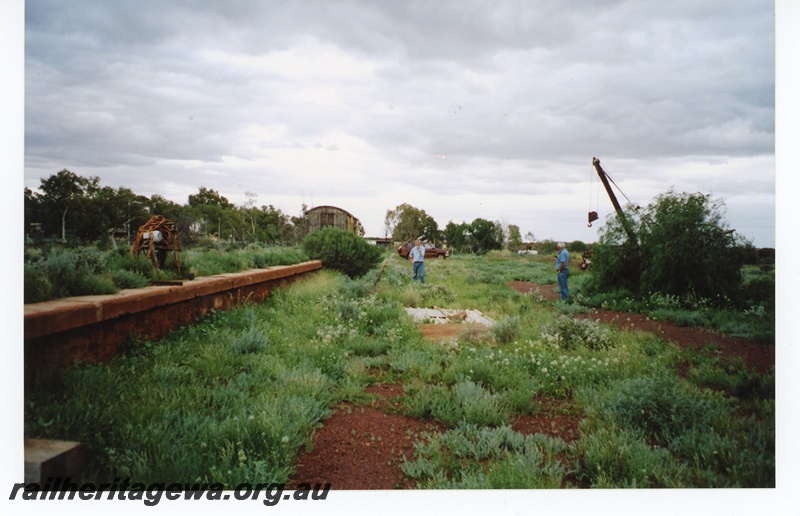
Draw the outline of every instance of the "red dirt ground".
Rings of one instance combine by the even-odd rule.
[[[290,487],[302,482],[315,483],[331,483],[331,489],[401,489],[414,487],[413,481],[406,479],[400,468],[404,456],[411,460],[414,456],[413,443],[431,433],[444,431],[444,427],[436,422],[418,420],[397,413],[403,391],[402,385],[377,383],[366,390],[376,397],[369,405],[339,404],[333,415],[324,421],[314,437],[313,448],[310,452],[302,453],[296,464],[296,471],[289,483]],[[656,333],[666,341],[682,346],[698,349],[712,343],[726,356],[739,356],[751,367],[761,372],[769,371],[775,364],[774,346],[722,335],[704,329],[680,327],[666,322],[654,321],[643,315],[613,312],[599,309],[582,316],[622,328]],[[538,409],[511,422],[514,430],[526,434],[540,433],[561,438],[568,442],[579,438],[580,413],[570,402],[538,396],[533,399]],[[432,341],[441,342],[458,336],[466,327],[462,324],[422,324],[418,326],[424,337]],[[520,292],[539,291],[545,300],[555,300],[559,297],[553,285],[540,285],[524,282],[511,282],[510,286]]]
[[[642,314],[623,313],[600,309],[592,309],[591,313],[577,316],[595,320],[613,326],[630,330],[649,332],[659,335],[666,342],[670,342],[680,346],[696,349],[700,349],[712,343],[721,351],[723,356],[741,357],[748,366],[762,373],[769,371],[775,364],[775,346],[740,338],[728,336],[704,328],[688,327],[680,327],[668,322],[656,321]],[[513,289],[524,293],[538,289],[545,299],[551,301],[560,298],[552,285],[540,285],[517,281],[509,284]]]
[[[348,403],[340,404],[333,415],[325,421],[315,437],[313,450],[300,456],[296,465],[296,472],[289,484],[304,482],[311,483],[331,483],[331,489],[392,489],[413,487],[413,483],[406,479],[400,468],[404,456],[410,460],[414,458],[414,442],[424,437],[426,433],[436,433],[444,431],[444,426],[431,421],[422,421],[391,412],[397,402],[393,400],[403,394],[402,386],[394,384],[381,384],[368,387],[367,392],[378,395],[377,401],[365,406],[358,406]]]

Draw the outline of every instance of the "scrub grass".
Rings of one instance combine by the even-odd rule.
[[[173,255],[169,253],[164,269],[158,269],[143,255],[132,257],[128,249],[101,251],[92,247],[82,247],[71,249],[55,247],[47,250],[27,247],[24,258],[24,303],[33,303],[72,296],[113,294],[122,289],[141,288],[152,281],[177,279]],[[206,247],[185,249],[182,254],[182,272],[196,276],[206,276],[281,265],[290,265],[307,261],[308,257],[302,250],[287,247],[251,244],[241,249],[229,249],[221,247]]]
[[[391,410],[443,424],[444,432],[420,436],[413,456],[405,458],[401,469],[422,488],[697,487],[773,487],[775,483],[775,375],[754,373],[739,360],[723,360],[712,346],[698,353],[663,342],[657,335],[619,330],[575,318],[573,312],[552,309],[561,305],[514,292],[506,282],[522,278],[543,283],[545,274],[554,283],[550,258],[491,253],[483,257],[458,256],[426,263],[426,285],[411,283],[408,261],[391,258],[375,288],[376,270],[355,281],[333,271],[322,271],[274,292],[266,302],[215,314],[192,327],[179,330],[156,342],[129,342],[126,354],[104,365],[78,365],[59,380],[29,388],[25,397],[25,435],[84,441],[90,461],[86,480],[100,482],[128,476],[134,481],[219,482],[230,488],[241,482],[286,482],[298,454],[312,445],[314,432],[338,402],[369,403],[366,387],[377,380],[403,384],[403,396]],[[491,331],[465,330],[453,341],[442,344],[425,341],[404,306],[476,309],[498,321]],[[580,419],[579,432],[566,442],[558,437],[514,432],[510,424],[522,415],[536,415],[542,398]],[[578,272],[574,289],[581,291]]]
[[[418,482],[419,487],[445,489],[504,489],[559,488],[567,472],[556,457],[567,449],[563,441],[538,434],[525,436],[514,431],[508,426],[489,428],[474,424],[463,423],[454,428],[433,437],[429,442],[416,444],[417,460],[405,462],[402,466],[403,471]]]
[[[353,355],[376,355],[402,339],[405,331],[399,306],[344,295],[349,279],[323,271],[312,278],[275,292],[267,302],[214,314],[194,326],[176,331],[156,342],[128,342],[128,353],[102,365],[77,365],[57,381],[28,389],[25,406],[25,435],[74,440],[86,443],[89,463],[84,479],[99,482],[119,477],[138,482],[218,482],[231,489],[241,482],[286,482],[298,452],[308,446],[315,428],[337,401],[360,399],[370,380],[361,365],[349,359]]]

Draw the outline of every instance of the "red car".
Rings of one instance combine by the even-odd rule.
[[[425,259],[434,258],[438,258],[445,259],[449,254],[448,250],[441,249],[436,247],[432,244],[425,242],[421,244],[425,251]],[[411,250],[414,246],[414,242],[405,242],[398,247],[397,250],[401,257],[407,258]]]

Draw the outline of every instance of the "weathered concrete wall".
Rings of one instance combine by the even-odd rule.
[[[309,261],[301,264],[197,278],[181,285],[155,286],[132,290],[125,290],[113,295],[75,297],[34,304],[25,305],[24,316],[25,360],[25,384],[29,385],[65,370],[75,361],[94,362],[104,361],[118,354],[122,343],[132,336],[147,339],[158,338],[179,327],[193,324],[213,310],[225,310],[244,303],[263,301],[275,287],[322,268],[321,261]]]

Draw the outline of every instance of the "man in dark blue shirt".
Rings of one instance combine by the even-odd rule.
[[[569,262],[569,252],[566,250],[564,241],[557,244],[558,248],[558,253],[556,259],[556,269],[561,300],[563,301],[567,299],[569,294],[568,290],[567,281],[569,274],[568,264]]]

